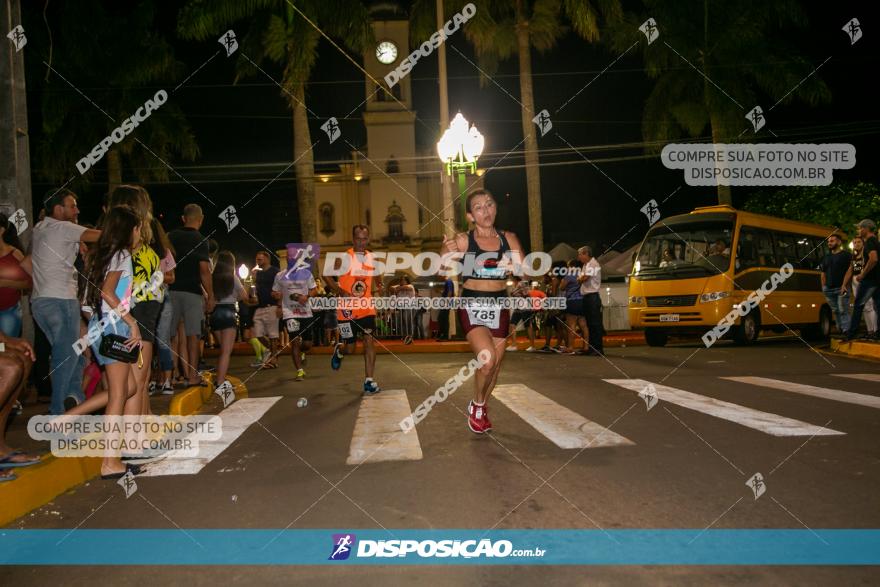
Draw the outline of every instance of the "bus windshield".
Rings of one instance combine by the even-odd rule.
[[[675,279],[714,275],[727,271],[731,262],[731,247],[734,230],[734,222],[725,220],[695,221],[671,224],[659,224],[650,230],[643,243],[634,266],[633,275],[643,279]]]

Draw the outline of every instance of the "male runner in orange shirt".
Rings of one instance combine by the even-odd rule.
[[[381,390],[373,377],[376,357],[375,344],[373,333],[376,328],[376,311],[372,304],[363,304],[367,307],[357,307],[348,309],[343,306],[337,310],[338,328],[340,341],[336,344],[331,360],[331,366],[335,371],[340,368],[344,355],[353,353],[356,349],[357,335],[363,336],[365,350],[364,354],[365,370],[364,392],[367,396],[377,393]],[[325,283],[339,296],[340,305],[344,304],[344,298],[351,298],[371,300],[374,287],[381,294],[381,279],[373,279],[374,264],[372,260],[372,255],[367,249],[370,239],[369,228],[364,225],[355,225],[352,230],[353,247],[348,250],[350,265],[348,271],[337,279],[330,276],[324,276]]]

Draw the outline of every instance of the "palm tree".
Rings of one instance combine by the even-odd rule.
[[[599,15],[612,20],[621,14],[619,0],[487,0],[479,3],[475,16],[463,27],[464,35],[474,47],[480,68],[488,75],[495,72],[500,62],[514,55],[518,55],[522,129],[524,137],[529,223],[530,249],[537,251],[544,249],[539,161],[536,130],[532,120],[536,114],[534,103],[531,67],[531,52],[533,48],[542,53],[555,47],[559,39],[571,29],[580,37],[590,42],[599,41]],[[413,44],[417,45],[429,37],[435,25],[434,0],[416,0],[413,6]],[[460,11],[467,1],[451,0],[444,5],[447,18]],[[487,81],[481,74],[483,84]]]
[[[176,60],[170,44],[156,29],[156,12],[151,2],[142,2],[124,10],[124,16],[97,0],[75,3],[50,4],[46,17],[50,23],[63,23],[64,34],[52,39],[45,33],[46,28],[34,26],[27,30],[35,37],[29,58],[30,85],[40,89],[43,138],[36,146],[39,175],[48,181],[63,182],[71,176],[77,162],[126,118],[130,116],[161,88],[170,93],[172,83],[185,75],[185,66]],[[109,191],[122,182],[123,167],[127,161],[139,182],[168,180],[168,168],[156,156],[167,162],[175,155],[187,160],[193,160],[199,152],[196,141],[181,109],[169,100],[120,143],[112,145],[105,154]],[[77,183],[82,186],[91,182],[95,172],[93,167]],[[42,23],[42,15],[32,10],[28,17]],[[120,17],[125,19],[125,26],[119,26]]]
[[[645,12],[639,15],[629,14],[618,22],[608,36],[614,49],[623,51],[638,41],[643,47],[647,74],[656,81],[644,107],[642,125],[643,137],[651,152],[657,152],[664,143],[684,137],[701,137],[708,131],[714,144],[750,139],[756,135],[744,117],[759,102],[765,115],[778,103],[786,104],[798,99],[811,105],[830,100],[830,89],[817,75],[810,75],[815,66],[780,33],[804,26],[807,20],[798,1],[790,0],[756,3],[748,0],[728,0],[724,2],[676,2],[669,0],[644,0]],[[655,18],[660,36],[649,45],[637,27],[649,17]],[[730,187],[718,185],[718,199],[721,204],[732,204]]]
[[[317,45],[322,36],[315,26],[328,36],[338,40],[350,50],[359,53],[372,38],[368,12],[363,3],[343,0],[311,0],[292,3],[281,0],[215,0],[209,3],[192,0],[181,10],[177,30],[182,37],[199,40],[215,39],[235,23],[237,34],[243,24],[247,30],[241,35],[236,79],[259,73],[258,67],[264,61],[275,63],[282,68],[280,85],[292,111],[294,144],[293,153],[302,240],[308,242],[317,240],[314,186],[314,160],[306,106],[306,85],[317,57]]]

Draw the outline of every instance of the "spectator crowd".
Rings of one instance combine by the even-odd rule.
[[[167,232],[153,214],[153,204],[145,187],[121,184],[108,195],[95,225],[80,224],[77,195],[63,188],[48,195],[31,234],[31,246],[25,250],[10,219],[0,213],[0,482],[15,479],[14,469],[39,462],[39,457],[11,449],[5,442],[6,422],[30,381],[48,401],[49,414],[150,415],[150,395],[170,395],[187,386],[209,386],[205,371],[215,370],[214,386],[231,387],[227,375],[234,344],[239,341],[249,344],[254,353],[253,368],[276,369],[280,352],[290,346],[298,381],[303,379],[305,352],[313,345],[334,345],[338,340],[336,311],[316,310],[302,336],[295,333],[297,300],[333,295],[320,279],[293,281],[273,263],[273,252],[258,251],[249,279],[241,280],[234,255],[201,233],[204,215],[197,203],[183,206],[179,227]],[[566,271],[550,271],[540,282],[513,277],[509,284],[512,296],[533,299],[535,309],[512,312],[508,351],[516,351],[516,331],[527,331],[530,352],[601,355],[603,330],[600,291],[602,268],[587,245],[565,264]],[[879,249],[875,222],[866,219],[856,225],[857,232],[849,248],[840,234],[830,235],[820,269],[822,289],[842,336],[848,340],[861,336],[861,322],[865,322],[864,338],[878,339],[877,312],[880,307]],[[449,339],[451,311],[380,310],[375,323],[379,337],[400,337],[407,345],[417,338]],[[416,297],[420,292],[406,275],[387,284],[391,296]],[[102,474],[113,479],[136,467],[116,457],[103,459]],[[23,305],[29,304],[35,337],[33,347],[22,338]],[[566,298],[565,310],[538,310],[537,301],[548,296]],[[206,346],[220,348],[216,367],[207,366],[203,359]],[[438,283],[445,298],[455,295],[451,278]],[[539,348],[536,341],[539,333],[546,342]],[[723,241],[715,254],[726,254]]]

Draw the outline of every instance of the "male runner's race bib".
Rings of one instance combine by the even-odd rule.
[[[354,338],[351,323],[339,323],[338,326],[340,334],[342,338],[349,339]]]
[[[499,326],[500,314],[502,310],[497,307],[491,307],[487,308],[470,308],[466,309],[469,321],[472,326],[484,326],[493,329],[497,329]]]
[[[300,322],[296,318],[294,313],[291,309],[287,308],[283,308],[282,313],[282,318],[284,322],[287,332],[292,333],[299,331],[300,327]]]

